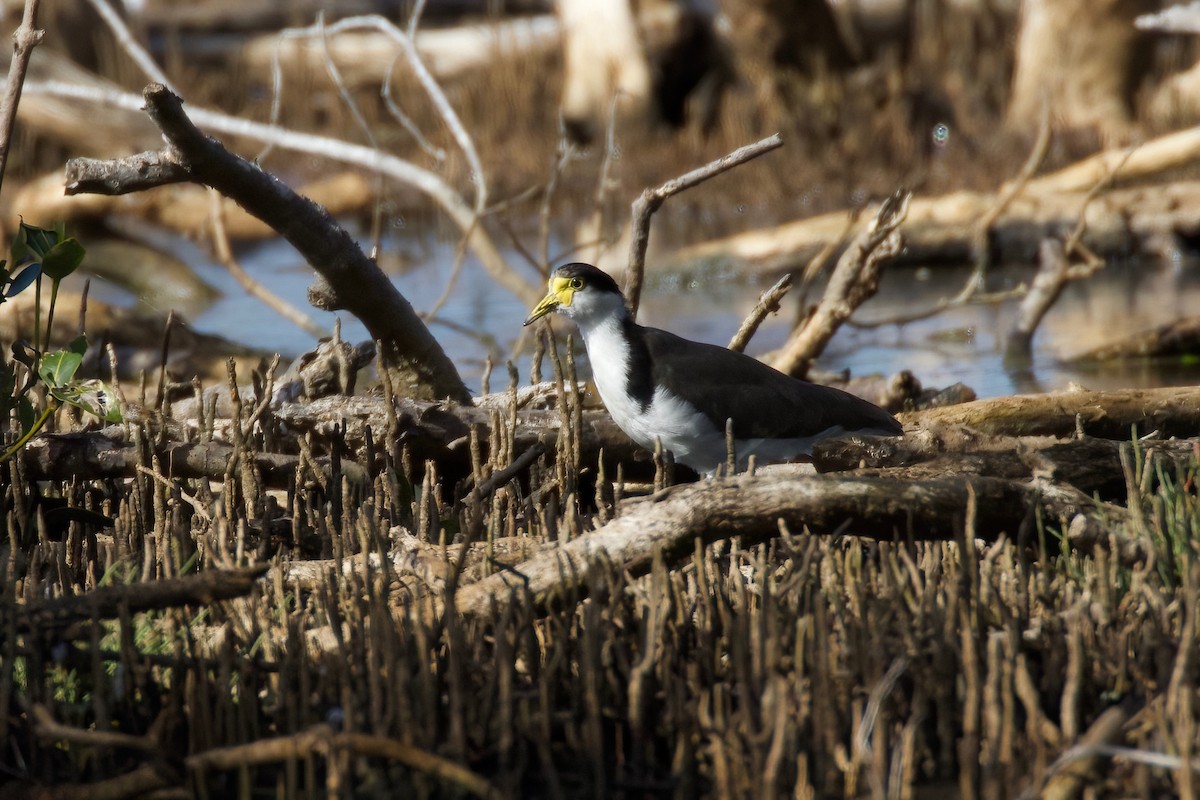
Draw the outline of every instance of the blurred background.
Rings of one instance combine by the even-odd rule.
[[[981,396],[1064,388],[1074,381],[1094,389],[1198,382],[1200,187],[1192,129],[1200,114],[1200,70],[1191,4],[1130,0],[440,0],[422,3],[381,0],[126,0],[45,0],[39,21],[47,39],[34,53],[3,198],[4,235],[10,238],[19,218],[45,226],[62,219],[89,250],[89,329],[117,346],[130,373],[158,364],[157,333],[171,309],[188,322],[188,334],[173,341],[175,373],[221,374],[226,355],[299,354],[335,321],[305,304],[312,272],[286,243],[197,187],[175,186],[120,198],[63,197],[61,168],[71,156],[118,157],[161,146],[157,129],[129,102],[151,78],[135,59],[136,46],[150,53],[187,106],[373,148],[403,158],[438,179],[473,209],[517,281],[538,291],[551,264],[586,259],[618,274],[625,267],[630,203],[638,193],[777,131],[785,146],[669,200],[654,218],[640,321],[698,339],[725,344],[764,289],[783,273],[835,260],[857,211],[905,186],[926,206],[914,217],[912,246],[886,270],[879,292],[832,341],[819,363],[824,371],[890,375],[908,369],[927,387],[964,383]],[[230,147],[326,205],[354,233],[426,319],[472,389],[481,390],[483,365],[513,360],[526,381],[532,342],[522,337],[528,297],[498,284],[430,194],[348,159],[279,144],[268,137],[213,131]],[[1068,238],[1077,228],[1086,253],[1103,266],[1068,284],[1038,330],[1031,363],[1004,366],[1003,345],[1044,237]],[[748,348],[759,355],[780,345],[820,292],[820,277],[808,292],[793,292]],[[1160,162],[1080,182],[1047,180],[1078,161],[1107,150],[1129,160],[1153,152]],[[890,321],[955,296],[982,257],[989,265],[981,296],[918,321]],[[232,262],[309,320],[300,326],[250,294]],[[1014,179],[1027,184],[972,247],[972,233]],[[1102,350],[1168,327],[1176,333],[1155,347]],[[4,3],[6,29],[15,29],[23,3]],[[0,318],[6,340],[24,323],[14,312]],[[410,33],[426,75],[403,53]],[[358,340],[364,329],[344,318],[344,336]],[[137,45],[122,44],[107,9]]]

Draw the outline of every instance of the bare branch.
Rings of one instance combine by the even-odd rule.
[[[841,256],[818,306],[805,322],[791,334],[788,341],[775,357],[772,366],[788,374],[803,376],[837,330],[861,304],[874,295],[878,288],[879,272],[883,263],[901,251],[902,241],[898,228],[905,219],[911,194],[900,189],[884,202],[869,225]]]
[[[393,373],[393,382],[409,394],[431,398],[450,397],[465,403],[471,398],[451,361],[399,291],[323,208],[303,197],[263,170],[226,150],[220,143],[202,134],[183,111],[181,99],[159,84],[151,84],[145,91],[146,111],[163,132],[168,144],[157,157],[174,163],[195,182],[210,186],[230,198],[284,236],[322,277],[309,291],[310,302],[324,309],[345,309],[362,320],[373,339],[385,342],[384,363]],[[74,161],[67,163],[67,193],[77,192],[101,176],[90,171],[97,163]]]
[[[117,42],[128,56],[137,64],[148,80],[161,84],[174,91],[174,87],[146,49],[137,41],[121,16],[104,0],[87,0],[109,28]]]
[[[527,280],[512,269],[484,226],[474,224],[476,213],[441,177],[400,158],[363,146],[327,137],[287,130],[196,107],[190,107],[188,113],[193,123],[210,131],[260,142],[271,142],[275,146],[355,165],[371,171],[382,173],[416,189],[434,200],[462,231],[470,231],[469,242],[484,269],[502,287],[529,305],[535,304],[543,294],[542,288]],[[28,84],[26,91],[93,102],[133,111],[142,111],[143,100],[136,95],[123,92],[96,90],[58,81]]]
[[[784,142],[778,133],[754,143],[744,146],[710,163],[671,180],[653,189],[645,189],[632,205],[630,257],[624,293],[632,315],[636,317],[639,305],[649,236],[650,219],[668,198],[781,146]]]
[[[459,590],[452,601],[462,614],[481,616],[499,613],[508,603],[525,592],[538,604],[557,594],[586,589],[590,563],[605,559],[636,575],[647,572],[655,558],[673,558],[692,554],[698,540],[706,544],[738,536],[746,546],[779,536],[780,523],[818,535],[849,533],[885,538],[950,539],[962,536],[963,513],[970,491],[979,497],[975,532],[978,537],[992,540],[1004,532],[1015,533],[1035,510],[1052,519],[1069,518],[1093,507],[1093,500],[1068,486],[1052,493],[1023,481],[973,476],[959,476],[930,480],[910,480],[877,477],[783,476],[740,477],[672,487],[650,497],[626,504],[617,518],[597,530]],[[914,524],[913,508],[923,509],[919,524]]]
[[[742,352],[768,314],[777,313],[780,309],[780,302],[790,289],[792,285],[792,275],[789,273],[780,278],[776,283],[762,294],[755,306],[743,322],[728,345],[728,349],[738,352]]]
[[[42,40],[44,32],[38,29],[36,19],[40,0],[26,0],[22,22],[13,35],[14,50],[9,70],[3,99],[0,103],[0,185],[2,185],[10,148],[18,108],[32,51]]]

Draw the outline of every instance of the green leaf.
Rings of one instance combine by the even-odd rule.
[[[86,334],[81,334],[68,344],[67,350],[73,353],[78,353],[81,357],[85,355],[88,347],[88,342]]]
[[[46,354],[42,359],[39,369],[39,376],[50,389],[65,387],[73,378],[83,359],[83,354],[68,350],[61,350],[53,353]]]
[[[29,225],[22,221],[17,235],[14,239],[12,247],[12,255],[14,263],[19,263],[27,259],[37,261],[41,261],[44,257],[59,241],[59,237],[55,231]]]
[[[116,394],[110,386],[101,380],[90,379],[79,381],[73,381],[63,386],[52,388],[50,393],[61,401],[86,411],[110,423],[118,423],[123,420]]]
[[[57,243],[46,252],[42,260],[42,272],[53,280],[60,281],[75,271],[83,261],[87,250],[73,238],[69,238]]]
[[[26,267],[10,281],[9,288],[3,292],[5,297],[12,297],[23,291],[31,285],[41,272],[41,266],[35,263]]]

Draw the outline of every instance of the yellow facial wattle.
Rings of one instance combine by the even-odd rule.
[[[576,287],[572,287],[573,279],[555,276],[550,279],[548,293],[534,308],[523,324],[525,326],[529,325],[560,307],[570,307]]]

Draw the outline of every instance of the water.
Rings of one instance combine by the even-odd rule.
[[[1062,360],[1137,331],[1189,315],[1200,308],[1200,263],[1193,261],[1164,266],[1141,261],[1112,264],[1090,279],[1070,284],[1037,331],[1031,370],[1019,375],[1006,371],[1002,362],[1003,342],[1016,309],[1015,303],[957,307],[921,322],[864,329],[844,326],[825,350],[818,367],[832,371],[848,369],[855,375],[911,370],[927,388],[963,382],[983,397],[1062,389],[1074,382],[1095,389],[1200,383],[1200,365],[1138,363],[1089,371],[1066,363]],[[471,389],[478,391],[485,357],[490,353],[498,368],[492,388],[505,386],[504,360],[515,359],[523,381],[528,379],[531,342],[521,324],[529,309],[495,284],[469,255],[450,295],[430,325]],[[719,274],[699,279],[652,275],[648,280],[639,321],[697,340],[726,344],[767,283]],[[188,315],[197,329],[293,357],[311,346],[313,338],[246,294],[228,273],[196,248],[178,250],[222,296],[214,304]],[[965,269],[905,269],[886,271],[878,295],[857,311],[856,319],[884,319],[926,308],[958,291],[966,277]],[[420,313],[432,308],[445,291],[456,244],[429,236],[385,243],[385,252],[407,251],[408,268],[382,262],[399,288]],[[336,315],[309,308],[305,292],[314,274],[289,245],[276,239],[240,250],[239,257],[248,272],[324,327],[331,330]],[[765,321],[748,350],[759,354],[780,347],[798,313],[799,298],[788,297],[781,312]],[[989,289],[1006,289],[1031,278],[1032,268],[1008,268],[990,276]],[[366,338],[366,331],[354,318],[341,314],[344,337],[354,342]]]

